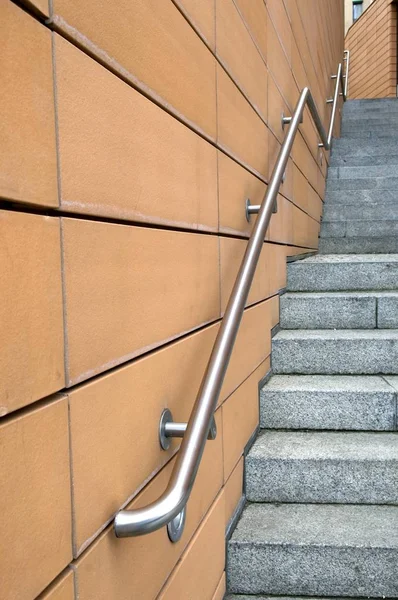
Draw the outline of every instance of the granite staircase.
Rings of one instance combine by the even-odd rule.
[[[341,139],[335,140],[329,169],[319,255],[288,264],[287,292],[281,297],[280,330],[273,339],[271,378],[260,392],[260,434],[246,457],[245,472],[246,507],[228,545],[228,600],[263,600],[270,597],[307,598],[398,598],[398,443],[397,420],[398,376],[398,99],[348,101],[345,105]]]

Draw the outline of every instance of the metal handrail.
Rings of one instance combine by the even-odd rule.
[[[349,69],[350,55],[350,51],[345,49],[344,54],[344,60],[346,64],[344,77],[345,81],[344,89],[345,99],[347,99],[348,95],[348,81]]]
[[[191,492],[212,423],[220,392],[243,314],[247,298],[267,231],[296,134],[303,117],[304,107],[308,106],[322,142],[318,145],[329,151],[339,95],[339,84],[342,88],[344,101],[345,95],[341,62],[337,74],[329,132],[327,136],[310,90],[307,86],[302,90],[293,115],[287,135],[282,145],[250,238],[223,318],[210,357],[167,488],[159,499],[145,507],[132,510],[122,510],[115,516],[114,529],[117,537],[137,536],[152,532],[177,519],[177,525],[183,523],[185,514],[185,507]]]

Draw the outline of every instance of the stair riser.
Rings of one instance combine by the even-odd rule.
[[[334,238],[341,237],[371,237],[380,238],[398,236],[398,220],[372,220],[359,221],[357,220],[349,220],[347,221],[327,221],[322,223],[321,232],[321,238],[334,237]]]
[[[341,548],[305,545],[301,546],[271,545],[229,543],[228,558],[229,588],[231,592],[238,593],[284,595],[298,595],[309,596],[313,595],[339,597],[375,597],[398,598],[398,580],[397,575],[398,551],[386,549],[368,548]]]
[[[319,242],[319,252],[322,254],[367,254],[365,253],[375,254],[398,253],[398,237],[393,237],[375,238],[369,237],[352,237],[350,238],[321,238]]]
[[[333,298],[313,297],[288,297],[282,296],[280,300],[280,325],[282,329],[372,329],[377,327],[376,309],[378,301],[373,297]]]
[[[287,295],[282,296],[280,300],[280,325],[282,329],[381,329],[398,328],[398,296],[385,297],[365,296],[318,297],[314,294],[306,297]]]
[[[274,373],[281,374],[398,374],[398,339],[329,339],[325,338],[288,340],[274,338],[272,345],[272,368]]]
[[[257,459],[249,455],[246,460],[246,494],[248,502],[319,503],[389,504],[398,504],[398,461],[383,461],[328,459],[330,460],[301,460]]]
[[[394,393],[382,392],[366,393],[366,390],[361,392],[302,391],[298,390],[287,392],[268,391],[265,387],[260,394],[260,426],[265,429],[320,430],[394,431],[396,428],[396,413],[397,397]]]
[[[306,263],[299,261],[288,265],[287,291],[344,291],[355,290],[397,290],[398,276],[398,262],[384,263],[352,263],[348,262],[332,263]]]
[[[393,203],[389,202],[379,203],[375,205],[371,205],[363,204],[359,206],[354,204],[348,204],[326,203],[324,208],[322,222],[322,228],[326,223],[331,222],[360,221],[383,221],[398,220],[398,193],[397,195],[397,202]]]

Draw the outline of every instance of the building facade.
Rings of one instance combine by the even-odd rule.
[[[345,4],[344,5],[345,34],[351,26],[361,15],[370,5],[374,0],[344,0]]]

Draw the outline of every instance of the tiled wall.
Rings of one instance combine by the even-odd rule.
[[[394,97],[397,95],[397,6],[393,0],[375,0],[370,6],[352,26],[349,30],[346,37],[346,47],[350,52],[349,99]]]
[[[171,544],[164,529],[145,537],[117,540],[111,522],[121,506],[143,506],[163,492],[172,467],[178,441],[166,452],[160,449],[156,432],[162,409],[169,406],[178,422],[187,420],[254,221],[245,221],[245,199],[260,203],[284,135],[280,116],[291,114],[302,86],[310,85],[326,127],[331,109],[326,103],[343,49],[343,0],[119,0],[112,2],[65,0],[15,2],[0,0],[0,81],[0,265],[1,269],[0,438],[0,600],[131,600],[221,600],[225,590],[225,530],[242,496],[243,450],[258,425],[258,382],[270,371],[270,330],[278,323],[279,292],[285,285],[285,257],[316,250],[328,155],[318,149],[318,137],[307,110],[295,143],[279,198],[279,211],[273,216],[216,413],[218,438],[208,443],[188,507],[186,529],[180,542]]]

